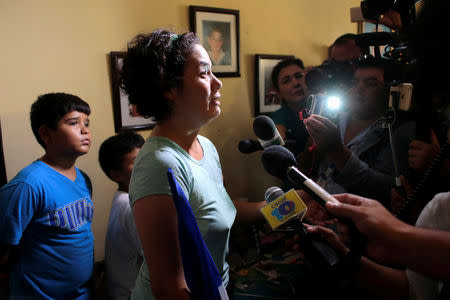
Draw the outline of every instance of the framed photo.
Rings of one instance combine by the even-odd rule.
[[[120,89],[120,71],[122,67],[124,57],[126,52],[110,52],[111,68],[112,97],[113,105],[115,132],[130,130],[137,130],[152,129],[155,125],[153,118],[145,118],[138,115],[134,107],[129,103],[128,96]]]
[[[197,6],[190,6],[190,30],[197,33],[203,47],[207,50],[213,64],[212,69],[213,73],[218,77],[240,77],[239,50],[239,11],[236,10]]]
[[[281,99],[279,99],[272,85],[271,74],[273,69],[278,63],[284,59],[288,58],[292,58],[295,56],[287,55],[275,55],[255,54],[255,116],[262,114],[268,114],[275,111],[281,107]]]
[[[362,21],[363,22],[358,22],[358,34],[365,33],[376,32],[376,25],[370,22]],[[391,32],[392,30],[388,27],[384,25],[380,24],[378,24],[378,32]],[[370,47],[369,51],[372,56],[375,56],[375,46],[370,46]],[[379,46],[380,53],[382,56],[385,50],[385,46]]]

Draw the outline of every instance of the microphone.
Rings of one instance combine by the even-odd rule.
[[[332,267],[339,263],[341,259],[334,248],[333,248],[319,236],[310,235],[302,223],[302,220],[308,209],[294,189],[292,189],[285,193],[278,187],[274,186],[267,189],[265,193],[265,199],[268,204],[260,209],[261,212],[273,230],[287,223],[292,227],[295,232],[299,234],[302,239],[303,250],[308,257],[321,266]]]
[[[268,203],[270,203],[280,197],[284,195],[284,193],[282,189],[276,186],[271,186],[273,187],[268,188],[265,193],[265,201]]]
[[[278,145],[267,147],[263,152],[262,157],[262,162],[265,170],[271,175],[283,180],[287,179],[299,188],[303,188],[317,201],[324,206],[326,202],[330,201],[335,202],[339,202],[321,187],[297,169],[298,164],[293,154],[287,149]]]
[[[288,150],[281,146],[275,145],[267,148],[263,151],[262,160],[263,165],[266,171],[273,176],[283,179],[289,179],[294,185],[307,191],[309,195],[323,206],[329,201],[338,203],[338,201],[322,188],[297,169],[297,162],[293,154]],[[342,218],[337,218],[343,223],[349,227],[354,239],[349,247],[355,254],[361,254],[367,242],[365,237],[362,236],[354,224],[350,219]]]
[[[260,142],[254,140],[248,139],[244,139],[240,141],[238,145],[238,148],[240,152],[246,154],[250,154],[254,152],[259,151],[265,149],[261,146]]]
[[[279,133],[272,119],[264,115],[261,115],[256,117],[253,123],[253,128],[256,135],[263,148],[266,148],[272,145],[286,145]]]

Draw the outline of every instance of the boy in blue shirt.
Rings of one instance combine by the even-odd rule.
[[[10,299],[89,299],[91,295],[91,279],[93,272],[94,255],[93,246],[93,235],[91,229],[93,210],[91,182],[87,175],[75,166],[76,158],[89,152],[91,141],[89,126],[90,106],[77,96],[63,93],[51,93],[39,96],[32,106],[30,114],[31,126],[36,139],[45,151],[44,155],[23,169],[8,183],[0,189],[0,255],[9,254]]]

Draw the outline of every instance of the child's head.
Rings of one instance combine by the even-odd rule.
[[[127,191],[134,161],[138,152],[145,142],[142,136],[133,132],[121,132],[114,136],[107,138],[101,145],[99,151],[99,162],[102,169],[109,178],[119,184],[119,188]]]
[[[67,114],[76,111],[84,114],[88,116],[90,113],[90,107],[85,101],[74,95],[63,93],[47,93],[39,96],[37,100],[31,105],[30,118],[32,130],[39,144],[45,149],[48,147],[42,138],[40,132],[41,127],[44,126],[50,129],[56,130],[58,122]]]

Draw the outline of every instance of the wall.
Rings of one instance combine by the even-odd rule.
[[[93,229],[95,236],[96,260],[103,259],[104,239],[112,196],[116,187],[102,172],[97,163],[98,147],[104,139],[114,134],[108,52],[125,50],[126,44],[136,33],[162,27],[180,31],[188,31],[188,5],[198,5],[236,9],[240,11],[241,78],[223,78],[222,99],[222,115],[201,132],[214,142],[220,154],[227,187],[232,197],[242,196],[254,200],[262,199],[265,189],[278,182],[265,173],[261,165],[259,154],[245,155],[238,152],[237,145],[240,139],[254,137],[252,130],[254,91],[254,54],[293,54],[303,59],[306,65],[318,65],[326,56],[326,48],[339,35],[346,32],[356,32],[356,25],[350,22],[349,8],[359,5],[359,0],[270,0],[228,0],[198,0],[194,2],[183,0],[148,1],[142,0],[87,0],[71,1],[49,0],[0,0],[1,60],[0,82],[2,87],[0,116],[2,125],[7,174],[10,179],[22,168],[44,153],[36,142],[29,126],[29,108],[38,95],[46,92],[63,91],[75,94],[90,103],[92,111],[91,124],[94,140],[90,153],[79,159],[78,166],[88,173],[93,181],[95,210]],[[149,131],[141,131],[144,137],[148,136]]]

